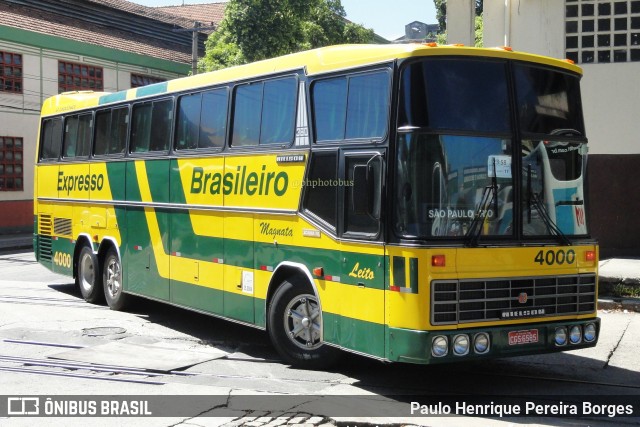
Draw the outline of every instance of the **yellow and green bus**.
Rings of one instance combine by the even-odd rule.
[[[508,48],[483,49],[427,44],[349,45],[328,47],[115,93],[69,92],[47,99],[43,106],[35,172],[34,248],[38,261],[53,271],[74,277],[85,300],[95,303],[105,300],[113,310],[123,309],[136,295],[266,330],[286,363],[314,368],[330,363],[342,349],[385,361],[424,364],[554,352],[595,346],[601,325],[597,313],[597,244],[588,234],[585,181],[587,148],[579,86],[582,70],[571,62],[516,52]]]

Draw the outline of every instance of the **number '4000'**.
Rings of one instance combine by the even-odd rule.
[[[60,252],[56,252],[53,259],[55,264],[64,267],[70,268],[71,266],[71,255],[69,254],[64,253]]]
[[[573,264],[575,261],[575,251],[571,249],[565,252],[564,250],[546,250],[548,251],[539,250],[533,261],[541,265],[545,264],[548,265],[554,265]]]

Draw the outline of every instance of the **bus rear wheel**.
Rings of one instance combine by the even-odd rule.
[[[102,278],[100,274],[99,265],[97,258],[89,246],[84,245],[81,249],[78,257],[78,261],[76,282],[85,301],[92,303],[96,303],[103,300]]]
[[[110,309],[118,311],[122,310],[129,304],[129,296],[123,292],[122,281],[122,266],[117,252],[111,247],[107,252],[104,258],[103,271],[104,295],[107,303]]]
[[[268,330],[272,343],[285,362],[295,366],[313,369],[326,368],[337,361],[338,351],[323,343],[321,334],[322,316],[320,305],[317,298],[310,287],[292,280],[283,282],[275,292],[268,309]]]

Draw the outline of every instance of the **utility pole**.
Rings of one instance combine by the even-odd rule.
[[[214,30],[217,28],[213,25],[206,27],[201,26],[201,23],[197,21],[194,22],[194,27],[190,29],[186,28],[174,29],[173,32],[192,32],[192,75],[197,75],[198,53],[198,36],[200,31],[207,30]]]
[[[192,35],[192,75],[197,75],[198,52],[198,30],[201,24],[197,21],[195,21],[193,30]]]

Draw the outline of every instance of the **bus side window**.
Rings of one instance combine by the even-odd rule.
[[[200,126],[201,109],[202,93],[197,93],[183,96],[179,98],[177,110],[176,139],[176,150],[194,149],[198,148],[198,138]]]
[[[297,86],[295,77],[288,77],[279,79],[270,80],[238,86],[235,91],[235,96],[232,144],[236,146],[248,146],[270,144],[290,144],[293,140],[296,108]]]
[[[61,118],[43,119],[42,129],[41,144],[40,159],[45,160],[58,159],[60,153],[62,142],[62,136],[63,127]]]
[[[170,138],[172,122],[173,104],[173,100],[169,99],[167,100],[157,101],[153,102],[151,121],[150,139],[149,146],[149,151],[167,151],[169,148],[171,138]]]
[[[84,114],[68,117],[65,121],[65,129],[63,145],[63,157],[68,158],[76,158],[80,157],[85,158],[89,156],[91,141],[91,136],[92,114]]]
[[[78,131],[78,126],[79,120],[77,115],[75,116],[70,116],[65,119],[65,127],[63,145],[63,158],[76,157],[76,151]]]
[[[293,140],[296,109],[297,84],[294,78],[273,80],[265,82],[264,91],[264,96],[262,108],[262,116],[260,138],[260,144],[272,144],[274,143],[287,144]]]
[[[347,79],[343,77],[315,82],[313,89],[313,100],[316,134],[317,141],[335,141],[343,139],[344,135],[347,105]]]
[[[233,133],[231,142],[233,146],[251,146],[259,144],[261,121],[261,111],[263,83],[256,83],[237,87],[235,91],[234,101],[234,106]]]
[[[126,142],[129,113],[128,107],[123,107],[114,109],[111,114],[111,121],[110,126],[111,136],[108,154],[120,154],[124,153]]]
[[[379,138],[383,137],[386,130],[387,115],[389,100],[389,75],[385,72],[377,72],[377,73],[355,76],[349,79],[348,107],[345,139],[368,138]]]
[[[330,142],[348,139],[362,139],[383,138],[385,134],[389,107],[389,75],[385,70],[371,73],[359,74],[346,77],[339,77],[316,81],[312,87],[312,99],[317,142]]]
[[[203,148],[224,147],[226,136],[226,130],[228,103],[228,92],[227,88],[222,88],[202,93],[202,104],[200,120],[200,131],[198,148]]]
[[[145,104],[138,104],[133,106],[131,133],[131,146],[130,151],[133,153],[141,153],[148,152],[150,139],[152,103],[147,103]]]
[[[109,136],[110,132],[111,110],[104,110],[96,113],[95,118],[96,123],[95,127],[94,148],[94,155],[98,156],[109,154],[109,149],[110,143]]]

